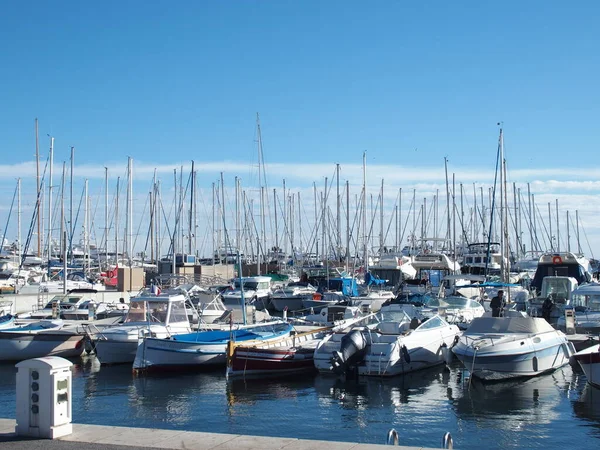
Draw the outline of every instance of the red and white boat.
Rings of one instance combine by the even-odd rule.
[[[574,359],[579,363],[587,379],[587,382],[591,385],[600,388],[600,344],[594,345],[578,352],[573,355]]]
[[[347,319],[338,321],[333,325],[325,327],[303,327],[306,331],[278,339],[267,341],[261,341],[245,342],[238,344],[230,341],[227,354],[227,377],[247,377],[260,374],[283,375],[305,372],[316,371],[314,363],[314,351],[320,341],[331,333],[363,323],[371,318],[372,314],[364,316],[357,316]]]

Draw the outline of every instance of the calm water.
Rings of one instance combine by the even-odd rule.
[[[344,381],[317,375],[279,379],[226,382],[222,372],[151,377],[133,377],[130,366],[100,367],[93,357],[77,361],[73,374],[73,416],[76,423],[145,427],[375,443],[384,443],[388,430],[393,427],[399,431],[401,445],[439,447],[443,433],[450,431],[458,449],[502,448],[595,449],[600,448],[600,391],[586,385],[584,376],[566,367],[552,374],[525,381],[490,384],[473,383],[469,386],[467,375],[456,362],[449,368],[429,370],[387,380],[371,379]],[[15,369],[13,365],[0,365],[0,417],[15,418]]]

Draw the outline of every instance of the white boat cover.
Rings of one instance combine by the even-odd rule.
[[[512,317],[506,318],[484,317],[474,318],[464,335],[470,335],[492,333],[504,334],[509,333],[532,334],[547,332],[556,330],[544,319],[532,317]]]

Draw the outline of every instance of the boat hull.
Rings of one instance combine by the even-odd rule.
[[[236,348],[232,357],[228,374],[235,376],[248,376],[262,374],[281,375],[293,373],[310,372],[316,371],[314,363],[314,347],[310,348]]]
[[[455,347],[454,352],[458,358],[474,377],[484,380],[500,380],[524,377],[531,377],[556,370],[568,363],[573,350],[566,339],[555,339],[540,347],[524,349],[520,343],[525,341],[519,339],[514,345],[498,351],[488,350],[474,351],[472,347],[467,347],[460,344]]]
[[[407,335],[394,336],[377,334],[372,337],[372,341],[363,365],[358,368],[358,375],[386,377],[399,375],[443,364],[447,361],[449,349],[455,338],[461,333],[457,326],[452,325],[441,330],[419,333],[415,331]],[[392,341],[395,336],[396,340]]]
[[[0,361],[17,361],[48,356],[55,356],[67,358],[76,357],[80,356],[84,349],[84,335],[76,334],[68,332],[57,331],[33,333],[8,332],[0,333]]]
[[[574,358],[580,365],[586,377],[588,383],[593,386],[600,388],[600,345],[596,345],[575,354]]]
[[[212,344],[208,344],[204,342],[192,342],[180,341],[169,339],[146,338],[139,345],[134,353],[134,362],[133,366],[134,370],[156,371],[167,370],[175,370],[183,368],[190,369],[197,368],[203,366],[210,366],[225,365],[226,359],[226,342],[221,342]]]

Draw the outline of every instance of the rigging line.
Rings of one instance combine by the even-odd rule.
[[[586,233],[585,228],[584,228],[582,223],[580,223],[580,225],[583,231],[586,242],[590,251],[591,258],[594,259],[594,257],[592,249]]]
[[[34,230],[34,224],[36,221],[39,214],[39,210],[41,206],[41,197],[44,191],[44,187],[46,171],[48,167],[50,156],[48,155],[40,181],[39,189],[37,195],[35,206],[33,210],[32,217],[28,234],[26,239],[26,243],[23,249],[19,269],[23,267],[27,252],[33,236]]]
[[[138,238],[140,234],[140,230],[142,225],[142,220],[145,216],[145,214],[148,206],[148,210],[149,208],[149,199],[147,196],[145,201],[144,206],[137,230],[134,236],[133,244],[132,248],[135,248],[137,241]],[[144,253],[147,248],[147,241],[144,249]],[[148,228],[148,235],[150,232],[150,225]],[[133,255],[130,257],[133,258]]]
[[[85,192],[85,187],[82,192],[82,197],[81,195],[74,223],[70,228],[71,228],[71,233],[69,233],[69,240],[70,248],[72,249],[73,238],[81,209],[81,206],[82,202]],[[86,233],[89,230],[85,230]],[[66,222],[66,218],[65,216],[65,220]]]
[[[10,208],[6,224],[3,236],[2,235],[3,239],[6,239],[6,235],[8,227],[12,213],[12,211],[16,197],[18,190],[18,183],[17,185],[14,192]],[[18,245],[20,246],[21,243],[19,241]],[[0,245],[4,245],[3,241]]]
[[[405,232],[408,225],[408,223],[410,219],[410,214],[412,210],[413,212],[414,202],[414,198],[412,198],[409,207],[408,212],[407,212],[405,221],[404,226],[402,229],[400,239],[400,243],[404,240]],[[413,234],[414,234],[416,230],[412,230]]]

